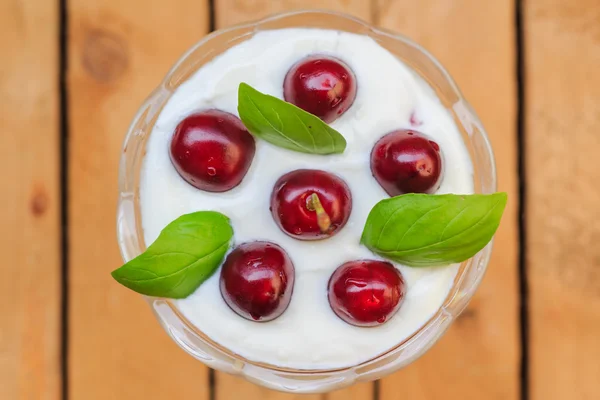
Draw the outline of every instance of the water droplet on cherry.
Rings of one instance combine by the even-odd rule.
[[[285,100],[314,115],[329,123],[336,119],[353,104],[356,94],[356,80],[350,68],[342,61],[329,56],[314,55],[302,59],[291,68],[286,75],[284,82],[284,96]]]
[[[271,197],[270,205],[273,218],[282,231],[292,237],[302,240],[316,240],[330,237],[343,228],[349,218],[352,206],[352,196],[346,183],[339,177],[326,171],[304,169],[292,171],[284,175],[276,182]],[[312,200],[313,193],[317,198],[318,204],[314,204]]]
[[[371,169],[374,177],[390,196],[395,196],[407,193],[424,193],[433,194],[439,187],[443,178],[443,160],[439,145],[420,132],[412,130],[398,130],[386,135],[378,141],[372,149],[371,158]]]
[[[220,287],[222,297],[231,309],[239,315],[247,319],[262,322],[273,320],[279,316],[287,309],[292,295],[295,277],[295,272],[293,264],[287,253],[279,246],[273,243],[256,241],[245,243],[238,246],[228,255],[221,270]]]
[[[331,307],[335,314],[347,323],[358,326],[365,327],[375,326],[386,322],[397,312],[401,305],[405,294],[405,284],[402,275],[391,263],[377,260],[358,260],[345,263],[335,270],[328,283],[328,299]]]
[[[173,165],[182,178],[192,185],[199,189],[212,192],[223,192],[231,189],[239,184],[249,169],[255,153],[255,143],[253,138],[242,123],[236,116],[219,110],[207,110],[190,115],[180,122],[176,128],[170,144],[170,156]]]

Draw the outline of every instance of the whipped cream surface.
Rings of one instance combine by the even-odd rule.
[[[167,224],[183,214],[203,210],[219,211],[231,218],[235,244],[257,240],[273,241],[286,250],[295,265],[295,284],[289,308],[278,318],[266,323],[249,321],[235,314],[222,299],[219,288],[220,269],[188,298],[174,302],[186,318],[214,341],[247,359],[288,368],[307,369],[337,368],[355,365],[373,358],[392,348],[420,329],[442,305],[455,279],[459,265],[427,268],[411,268],[395,263],[406,281],[406,296],[400,310],[387,322],[371,329],[348,325],[333,313],[327,299],[327,283],[334,270],[346,261],[361,259],[381,259],[359,243],[367,216],[374,205],[388,196],[372,176],[369,159],[372,147],[385,134],[398,129],[413,128],[429,136],[439,144],[443,155],[444,177],[438,193],[473,194],[473,171],[469,154],[450,112],[443,106],[432,88],[412,70],[370,37],[331,30],[295,28],[260,32],[224,52],[202,67],[176,90],[160,114],[148,141],[141,174],[140,198],[143,230],[146,244],[151,244]],[[357,94],[353,105],[331,125],[345,137],[348,146],[343,154],[323,156],[293,152],[256,139],[256,153],[249,171],[239,186],[225,193],[212,193],[199,190],[185,182],[172,166],[169,155],[169,144],[175,128],[180,121],[193,112],[213,108],[237,114],[237,90],[240,82],[245,82],[264,93],[283,98],[283,80],[290,67],[303,58],[313,54],[331,55],[344,61],[354,72],[357,84]],[[319,241],[299,241],[284,234],[276,225],[269,210],[270,195],[277,178],[290,171],[305,168],[329,171],[343,178],[351,189],[354,202],[348,224],[331,238]]]

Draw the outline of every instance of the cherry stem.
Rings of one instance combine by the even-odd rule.
[[[331,226],[331,220],[329,216],[323,207],[317,194],[313,193],[307,200],[307,206],[308,210],[316,212],[317,216],[317,223],[322,233],[327,233]]]

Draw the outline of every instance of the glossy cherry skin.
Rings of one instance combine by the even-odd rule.
[[[356,79],[351,69],[342,61],[332,57],[320,55],[314,55],[302,59],[289,70],[284,81],[284,99],[289,102],[329,123],[341,116],[352,104],[356,96]]]
[[[265,322],[279,317],[287,308],[290,302],[293,290],[295,275],[295,270],[292,262],[287,253],[279,246],[273,243],[257,241],[242,244],[236,247],[227,257],[221,269],[220,284],[220,290],[223,298],[230,308],[239,315],[249,320]]]
[[[347,222],[351,212],[352,204],[352,198],[350,190],[346,183],[339,177],[326,171],[318,170],[300,169],[285,174],[277,181],[271,195],[271,212],[275,221],[282,231],[292,237],[301,240],[317,240],[329,237],[340,231]],[[317,195],[324,210],[329,218],[330,226],[324,231],[319,224],[317,212],[310,207],[309,200],[313,193]]]
[[[237,117],[229,113],[218,110],[212,109],[190,115],[180,122],[176,128],[170,144],[170,157],[175,168],[182,177],[189,183],[199,189],[211,192],[223,192],[232,189],[242,181],[252,162],[255,152],[255,144],[254,139]]]
[[[336,269],[329,280],[328,289],[328,299],[331,307],[335,314],[347,323],[357,326],[364,327],[376,326],[385,323],[397,312],[401,305],[405,295],[405,284],[401,273],[389,262],[373,260],[358,260],[345,263]]]
[[[422,193],[433,194],[439,187],[443,177],[443,160],[439,145],[420,132],[413,130],[397,130],[381,138],[375,145],[371,153],[371,168],[373,176],[390,196],[395,196],[408,193]]]

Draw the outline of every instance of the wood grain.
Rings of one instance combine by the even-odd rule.
[[[121,264],[115,233],[117,189],[117,169],[123,138],[131,120],[144,99],[159,83],[170,67],[187,48],[203,37],[208,28],[208,6],[205,0],[183,0],[167,4],[159,0],[140,1],[68,0],[69,22],[69,111],[70,145],[69,168],[69,264],[70,268],[69,303],[69,390],[71,399],[102,400],[138,400],[186,398],[200,400],[209,398],[208,370],[177,347],[162,330],[141,297],[117,284],[109,273]]]
[[[0,2],[0,52],[2,60],[0,64],[0,158],[2,205],[0,209],[0,252],[3,257],[0,282],[0,400],[27,399],[56,400],[61,399],[60,347],[61,293],[59,160],[60,156],[58,67],[59,61],[58,35],[59,31],[58,3],[54,1],[26,2]]]
[[[483,283],[469,307],[437,345],[417,362],[403,370],[382,380],[380,400],[457,398],[480,399],[517,399],[519,392],[519,361],[517,263],[517,178],[515,116],[516,107],[514,1],[485,2],[478,0],[423,0],[418,2],[409,0],[378,0],[378,7],[375,11],[379,24],[411,37],[433,53],[449,71],[482,120],[490,136],[496,157],[500,190],[508,192],[509,202],[500,228],[496,236],[493,256]]]
[[[260,19],[272,14],[301,9],[314,9],[333,10],[350,14],[366,20],[371,18],[371,0],[261,0],[215,0],[215,8],[216,26],[219,28],[249,21]]]
[[[259,19],[271,14],[304,8],[305,9],[314,8],[334,10],[351,14],[366,20],[371,18],[371,2],[366,0],[282,0],[278,1],[262,0],[215,0],[217,29],[246,21]],[[366,400],[372,399],[372,384],[359,384],[349,388],[323,395],[297,395],[281,393],[256,386],[237,377],[221,373],[216,373],[216,400],[232,400],[236,399],[253,400]]]
[[[600,376],[600,214],[600,161],[600,49],[600,4],[595,0],[573,2],[566,0],[532,0],[524,2],[525,42],[525,69],[527,208],[527,227],[530,334],[530,387],[532,400],[571,399],[600,399],[598,380]]]

